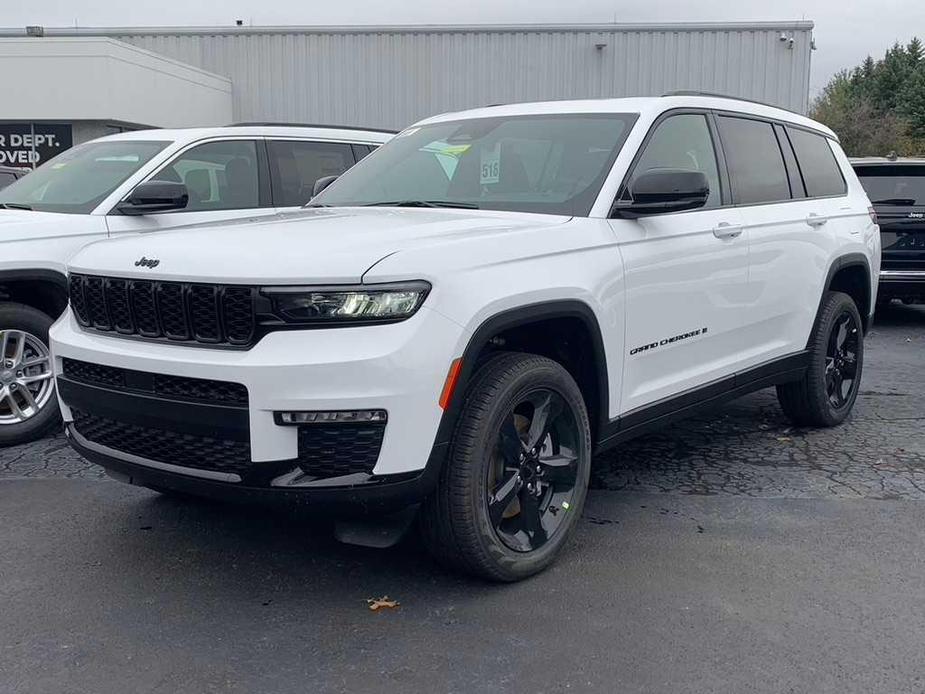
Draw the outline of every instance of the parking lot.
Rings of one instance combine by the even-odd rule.
[[[0,452],[0,692],[413,691],[758,691],[924,691],[920,642],[925,624],[921,527],[925,520],[925,368],[925,309],[896,305],[880,315],[868,342],[860,401],[847,425],[827,431],[794,430],[779,411],[773,391],[763,391],[718,410],[625,445],[596,460],[591,495],[575,543],[552,569],[520,585],[498,586],[461,578],[436,566],[413,539],[387,552],[338,545],[322,522],[235,507],[170,500],[110,481],[68,449],[61,436]],[[371,612],[365,600],[386,595],[402,603],[396,609]]]

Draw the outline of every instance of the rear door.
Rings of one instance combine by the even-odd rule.
[[[910,273],[922,273],[925,277],[925,163],[919,164],[893,164],[856,166],[855,170],[876,211],[881,231],[882,247],[882,270],[885,277],[901,277]]]
[[[124,215],[114,211],[107,216],[110,234],[155,231],[202,223],[274,214],[270,196],[269,179],[264,142],[259,139],[227,139],[207,142],[190,147],[175,157],[148,179],[184,183],[189,193],[189,202],[186,209],[147,215]]]
[[[274,206],[278,209],[299,208],[311,200],[314,183],[320,178],[339,175],[355,164],[358,160],[355,151],[362,146],[343,143],[280,139],[275,139],[267,141]],[[363,157],[370,152],[364,148]]]
[[[787,128],[771,121],[744,114],[717,114],[717,120],[730,176],[733,199],[742,216],[749,238],[749,283],[744,298],[748,306],[743,325],[747,344],[744,367],[754,367],[803,350],[815,317],[839,222],[847,203],[844,197],[845,185],[824,136],[805,132],[815,139],[809,146],[814,156],[825,160],[818,164],[808,156],[804,166],[811,191],[804,184]],[[823,194],[820,177],[815,171],[818,165],[837,176],[837,189],[831,191],[832,195]]]

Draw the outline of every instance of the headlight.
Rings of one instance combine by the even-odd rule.
[[[287,323],[306,324],[348,324],[394,322],[403,320],[413,315],[424,301],[431,287],[429,283],[422,281],[349,287],[264,287],[261,292],[272,301],[274,314]]]

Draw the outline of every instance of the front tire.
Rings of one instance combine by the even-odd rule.
[[[591,462],[591,441],[588,414],[580,389],[567,371],[555,361],[535,355],[508,353],[491,358],[478,372],[469,387],[435,493],[424,504],[419,521],[425,544],[441,562],[471,574],[496,581],[516,581],[541,571],[553,561],[577,525],[587,492]]]
[[[39,439],[60,423],[60,413],[55,392],[51,358],[48,346],[48,331],[54,321],[51,317],[29,306],[15,303],[2,303],[0,307],[0,447],[25,443]]]
[[[864,346],[862,322],[857,306],[851,297],[841,292],[828,292],[809,343],[810,365],[801,381],[777,386],[778,399],[785,414],[798,426],[831,427],[842,423],[851,411],[857,398],[863,368]]]

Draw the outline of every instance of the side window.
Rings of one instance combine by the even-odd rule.
[[[771,124],[766,122],[744,118],[722,116],[717,119],[725,153],[734,200],[738,204],[753,204],[788,200],[792,197],[781,150]]]
[[[154,176],[154,180],[174,181],[184,183],[189,191],[189,202],[184,211],[206,211],[256,208],[260,206],[257,148],[254,141],[232,140],[202,144],[184,152]]]
[[[373,148],[367,145],[361,144],[353,144],[352,148],[355,160],[358,162],[373,151]]]
[[[15,181],[16,177],[12,173],[6,172],[0,172],[0,188],[6,187]]]
[[[792,196],[794,198],[805,198],[806,194],[802,179],[792,146],[788,136],[785,131],[783,126],[775,123],[774,128],[780,147],[783,154]]]
[[[698,114],[680,114],[668,118],[660,123],[647,144],[633,172],[634,178],[650,171],[662,169],[675,169],[703,172],[709,181],[710,192],[708,201],[705,207],[715,207],[721,204],[720,182],[714,146],[705,115]]]
[[[315,181],[323,177],[341,174],[355,163],[353,150],[350,144],[299,141],[276,140],[268,142],[271,173],[275,205],[285,207],[301,206],[309,202]]]
[[[803,178],[808,196],[813,197],[844,195],[847,191],[846,183],[826,137],[795,128],[787,128]]]

